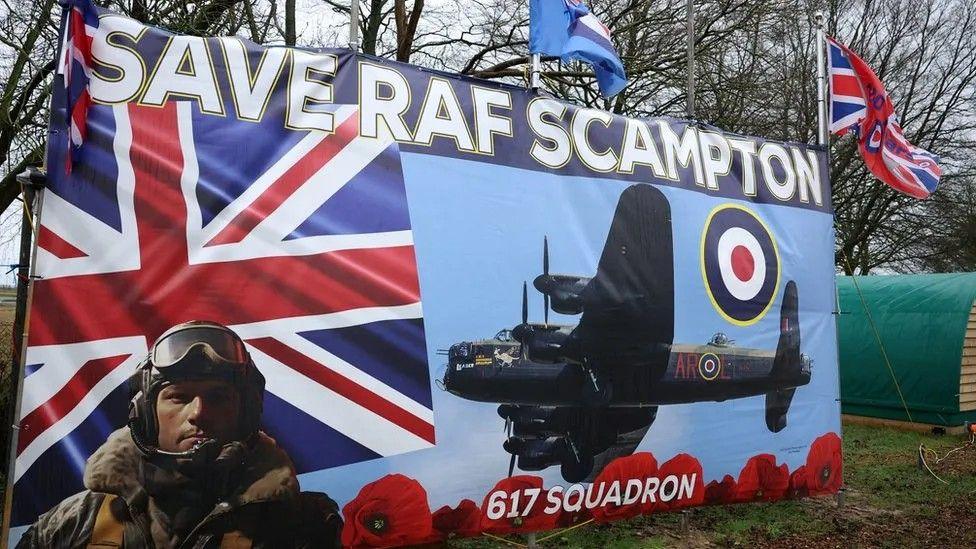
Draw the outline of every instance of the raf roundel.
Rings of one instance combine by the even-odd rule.
[[[706,221],[701,244],[701,268],[706,292],[716,310],[730,323],[742,326],[751,325],[763,317],[769,309],[775,297],[780,277],[780,263],[776,243],[770,231],[757,215],[744,207],[732,204],[725,204],[715,208],[709,215]]]
[[[705,353],[700,357],[698,366],[701,377],[706,380],[709,381],[713,380],[718,377],[721,372],[722,364],[720,357],[713,353]]]

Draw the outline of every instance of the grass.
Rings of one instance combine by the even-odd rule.
[[[838,507],[835,497],[773,503],[700,508],[690,511],[688,532],[682,532],[679,513],[670,513],[640,517],[610,525],[591,524],[546,540],[542,547],[589,548],[728,547],[976,547],[976,523],[972,511],[976,504],[976,446],[966,445],[967,439],[960,436],[937,436],[857,425],[845,425],[843,435],[845,459],[845,489],[843,506]],[[929,454],[929,466],[949,484],[944,484],[918,466],[918,444],[923,444],[942,457],[951,449],[966,446],[935,464],[935,455]],[[497,547],[506,545],[497,541],[482,538],[453,542],[452,546],[467,548]],[[524,542],[524,538],[512,537],[511,541]]]
[[[966,471],[965,463],[959,464],[960,459],[969,461],[969,466],[976,458],[976,451],[967,448],[957,460],[953,455],[946,461],[954,466],[942,477],[951,483],[946,486],[918,468],[918,447],[921,442],[942,454],[953,446],[958,446],[956,437],[935,437],[896,431],[884,431],[885,436],[878,436],[878,429],[853,426],[845,430],[845,453],[852,464],[846,474],[848,485],[860,492],[859,496],[871,505],[893,511],[909,512],[929,516],[937,514],[941,507],[962,499],[972,499],[976,489],[976,477],[972,470]]]
[[[16,288],[6,287],[0,286],[0,324],[12,324],[14,321],[15,310]],[[7,360],[9,356],[9,349],[0,349],[0,358]]]

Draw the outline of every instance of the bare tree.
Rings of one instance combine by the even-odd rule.
[[[941,187],[932,200],[921,202],[898,194],[874,180],[858,157],[855,144],[848,138],[832,141],[830,169],[837,241],[837,265],[847,271],[976,268],[970,254],[956,253],[972,225],[964,220],[975,211],[973,137],[976,61],[976,10],[968,0],[876,0],[856,3],[838,0],[696,0],[697,115],[702,121],[734,132],[811,143],[816,136],[815,45],[812,13],[819,8],[828,14],[828,32],[848,44],[876,70],[892,96],[910,141],[943,156],[945,173]],[[360,6],[359,32],[362,52],[478,77],[525,84],[528,65],[528,0],[359,0]],[[610,101],[599,96],[590,68],[579,63],[544,59],[543,86],[552,95],[581,105],[600,107],[628,116],[682,116],[685,99],[685,0],[594,0],[588,5],[610,28],[631,80],[626,89]],[[19,192],[10,175],[42,157],[57,19],[54,0],[39,0],[27,12],[7,7],[0,20],[1,42],[6,54],[0,58],[0,77],[4,78],[0,143],[7,175],[0,183],[0,206],[7,206]],[[285,0],[282,13],[277,0],[113,0],[109,7],[147,23],[195,35],[242,34],[259,43],[280,43],[310,46],[344,44],[350,6],[347,0],[323,0],[334,19],[300,30],[295,0]]]
[[[12,6],[4,1],[2,18],[0,22],[0,43],[7,54],[0,59],[0,77],[4,83],[0,100],[0,153],[5,174],[0,183],[0,211],[4,210],[21,191],[13,176],[29,165],[38,163],[42,160],[48,96],[50,92],[50,77],[54,69],[53,61],[57,30],[57,15],[53,13],[55,0],[45,0],[32,5],[26,10],[21,6]]]
[[[394,0],[394,8],[397,38],[397,45],[396,60],[404,62],[410,61],[411,50],[423,9],[424,5],[424,0],[414,0],[412,9],[408,12],[406,8],[406,0]]]
[[[847,139],[835,144],[831,170],[838,242],[838,263],[847,272],[867,273],[879,267],[897,270],[913,270],[940,265],[936,259],[939,249],[948,252],[938,241],[944,237],[959,238],[944,234],[944,224],[940,217],[957,206],[962,214],[973,209],[973,188],[976,165],[972,151],[976,101],[976,10],[970,2],[951,0],[930,0],[914,3],[890,0],[865,5],[858,11],[831,6],[831,28],[873,67],[891,95],[909,141],[942,156],[945,173],[935,197],[923,202],[901,195],[874,180],[857,157],[855,145]]]
[[[285,45],[292,46],[296,45],[296,18],[295,8],[296,10],[295,0],[285,0]]]

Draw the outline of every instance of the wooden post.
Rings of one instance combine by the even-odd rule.
[[[0,523],[0,547],[6,547],[9,532],[13,487],[15,476],[16,452],[19,434],[19,423],[18,418],[22,397],[29,311],[28,307],[33,289],[33,280],[36,255],[36,241],[32,237],[38,229],[38,220],[44,195],[39,192],[46,181],[46,175],[35,168],[30,168],[17,176],[17,180],[24,188],[23,198],[25,205],[25,210],[22,223],[21,244],[18,272],[18,284],[13,353],[11,360],[11,381],[14,385],[13,398],[8,414],[3,417],[4,425],[10,425],[7,441],[8,447],[2,523]]]

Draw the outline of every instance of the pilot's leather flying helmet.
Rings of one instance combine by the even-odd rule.
[[[162,334],[155,342],[131,379],[132,397],[129,407],[129,426],[136,445],[147,455],[177,455],[158,449],[158,425],[156,403],[160,390],[177,381],[220,379],[232,384],[241,396],[240,425],[240,440],[245,441],[257,432],[262,412],[265,379],[256,367],[240,337],[223,325],[208,321],[190,321],[172,327]],[[177,456],[191,456],[196,448]]]

